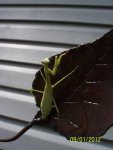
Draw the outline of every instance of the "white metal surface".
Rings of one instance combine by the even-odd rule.
[[[0,117],[0,137],[11,135],[17,132],[17,131],[26,124],[20,124],[24,121],[30,121],[38,109],[35,105],[35,100],[29,95],[27,90],[32,87],[32,82],[34,78],[36,72],[40,67],[40,60],[45,57],[49,57],[64,50],[85,42],[93,41],[100,37],[105,33],[110,30],[113,26],[113,0],[91,0],[93,1],[87,0],[56,0],[7,0],[0,0]],[[99,144],[87,143],[73,143],[68,141],[63,137],[53,131],[46,129],[41,129],[35,127],[26,133],[23,137],[16,141],[11,143],[0,143],[0,149],[9,150],[25,150],[40,149],[44,150],[46,149],[50,150],[55,149],[66,150],[70,149],[71,150],[75,149],[80,150],[86,150],[90,149],[95,150],[100,149],[107,150],[111,150],[113,147],[113,128],[110,128],[103,138],[107,140],[108,144],[105,142]]]

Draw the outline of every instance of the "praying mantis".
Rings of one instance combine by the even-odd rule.
[[[41,72],[41,74],[45,82],[45,84],[44,91],[41,91],[33,89],[30,90],[30,91],[33,96],[33,92],[32,94],[33,90],[34,92],[38,92],[43,94],[40,106],[40,109],[42,114],[41,118],[44,119],[46,119],[50,113],[52,108],[53,103],[55,107],[59,117],[59,111],[55,101],[53,97],[53,89],[65,79],[75,71],[78,67],[75,68],[69,73],[58,81],[53,85],[51,83],[50,79],[50,75],[55,76],[57,74],[58,68],[61,62],[62,58],[62,57],[66,55],[66,51],[65,53],[63,53],[58,57],[59,56],[55,56],[55,60],[53,69],[50,69],[48,66],[49,62],[50,64],[50,59],[48,58],[43,59],[41,62],[44,66],[44,70],[45,78]]]
[[[53,97],[53,89],[65,79],[73,73],[78,67],[78,66],[76,67],[69,73],[62,78],[53,85],[51,84],[50,75],[55,76],[57,74],[59,65],[60,65],[61,61],[63,57],[64,56],[65,56],[67,52],[65,52],[59,55],[60,56],[55,56],[55,60],[53,69],[50,69],[48,65],[49,65],[50,61],[50,59],[48,58],[44,58],[46,59],[41,60],[41,62],[44,66],[44,70],[45,78],[41,71],[41,74],[45,82],[45,84],[44,91],[42,91],[35,89],[31,89],[29,90],[32,95],[33,95],[33,92],[38,92],[43,94],[42,97],[42,99],[40,105],[41,116],[39,118],[38,115],[35,116],[33,120],[29,123],[18,133],[13,137],[6,139],[0,139],[0,142],[8,142],[13,141],[17,139],[22,135],[35,124],[41,120],[45,120],[51,112],[53,105],[53,103],[55,107],[58,115],[58,119],[59,117],[59,110]],[[59,127],[59,123],[58,121],[58,125]]]

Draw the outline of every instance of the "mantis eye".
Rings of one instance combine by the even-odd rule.
[[[50,62],[49,58],[46,58],[40,61],[42,62],[40,63],[44,64],[48,64]]]

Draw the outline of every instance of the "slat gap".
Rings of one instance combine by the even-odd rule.
[[[15,87],[2,86],[0,84],[0,91],[4,91],[8,92],[15,93],[28,96],[31,96],[31,94],[28,90],[24,89],[14,88]]]
[[[100,23],[102,22],[98,23],[84,22],[80,21],[82,22],[73,21],[75,22],[71,21],[62,21],[64,20],[60,21],[56,20],[57,21],[52,20],[54,21],[50,20],[31,20],[25,19],[27,20],[15,19],[0,19],[0,24],[5,24],[3,23],[8,24],[13,24],[24,25],[28,25],[26,26],[31,25],[44,25],[42,26],[50,25],[58,27],[57,26],[73,27],[77,27],[77,26],[93,28],[97,27],[106,28],[113,27],[113,25],[108,23],[109,24]]]
[[[22,7],[20,8],[24,7],[27,8],[25,7],[29,8],[33,8],[32,7],[36,8],[40,7],[41,8],[84,8],[89,9],[87,8],[97,9],[95,8],[102,9],[112,9],[113,7],[112,5],[105,5],[107,6],[103,5],[97,5],[93,4],[95,5],[91,4],[93,5],[89,4],[51,4],[53,3],[49,4],[40,4],[42,3],[38,4],[31,4],[33,3],[25,4],[27,3],[23,4],[25,3],[21,4],[2,4],[4,3],[0,4],[0,7],[13,7],[11,8],[18,7],[16,8]]]
[[[4,60],[0,60],[0,65],[13,66],[11,67],[15,66],[13,67],[19,67],[31,69],[39,70],[40,67],[41,69],[42,65],[43,64],[35,64],[23,62],[12,61]]]
[[[8,42],[6,43],[19,44],[25,44],[29,45],[40,46],[45,45],[43,46],[57,47],[65,48],[74,47],[78,46],[79,44],[64,43],[51,42],[41,41],[37,41],[25,40],[11,39],[6,39],[0,38],[0,42],[6,42],[4,43]]]

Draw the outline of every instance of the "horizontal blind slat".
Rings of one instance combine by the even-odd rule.
[[[111,29],[109,28],[99,28],[81,27],[77,26],[77,27],[53,26],[35,26],[15,25],[9,24],[11,25],[4,24],[2,25],[0,25],[0,39],[17,40],[33,41],[38,42],[42,42],[55,43],[64,44],[66,43],[76,45],[76,44],[87,43],[87,42],[95,40],[95,39],[100,37],[105,33]]]
[[[0,65],[0,76],[1,74],[0,81],[0,85],[5,86],[16,88],[25,90],[29,90],[32,86],[32,82],[35,76],[35,74],[37,71],[37,69],[31,69],[22,67],[8,66],[4,65]]]
[[[97,9],[86,8],[88,9],[82,8],[48,8],[39,8],[41,7],[35,8],[29,8],[31,7],[23,8],[15,8],[12,7],[8,8],[0,8],[0,19],[5,20],[25,20],[49,21],[53,21],[58,22],[56,21],[67,22],[72,22],[91,23],[98,24],[113,25],[113,18],[112,20],[113,13],[113,9]]]

